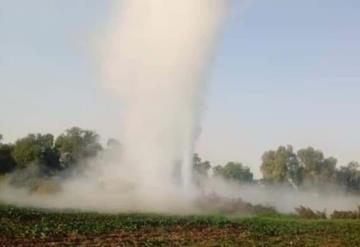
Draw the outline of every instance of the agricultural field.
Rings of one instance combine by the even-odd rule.
[[[69,246],[212,246],[360,246],[360,219],[306,219],[293,215],[283,215],[275,213],[251,215],[240,215],[236,214],[228,215],[217,214],[209,215],[187,215],[181,216],[149,214],[103,214],[87,212],[69,211],[56,211],[14,207],[2,205],[0,209],[0,246],[52,246],[56,245]]]

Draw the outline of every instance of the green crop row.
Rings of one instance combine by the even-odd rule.
[[[236,242],[236,236],[244,232],[250,243],[266,243],[278,246],[287,246],[292,243],[302,243],[308,246],[321,244],[325,245],[333,239],[340,242],[344,245],[355,246],[360,246],[360,220],[314,220],[302,219],[298,217],[277,214],[261,215],[251,217],[222,215],[190,215],[182,216],[151,214],[106,214],[72,211],[57,211],[22,208],[7,206],[0,206],[0,236],[5,236],[9,238],[63,237],[74,235],[79,235],[83,236],[90,235],[94,236],[113,232],[120,229],[129,232],[144,229],[162,229],[166,230],[172,227],[179,227],[183,232],[200,227],[215,228],[220,230],[229,229],[237,234],[223,237],[218,240],[223,243],[229,243]],[[159,241],[166,238],[166,233],[160,238],[151,241]]]

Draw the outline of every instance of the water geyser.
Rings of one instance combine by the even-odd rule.
[[[102,46],[102,56],[101,60],[103,79],[107,86],[122,99],[123,119],[122,135],[123,153],[121,165],[127,167],[126,171],[132,174],[137,185],[145,189],[152,188],[161,188],[174,184],[174,175],[183,188],[191,185],[192,158],[200,108],[202,103],[207,71],[218,32],[220,28],[225,7],[225,1],[221,0],[126,0],[114,5],[105,40]]]

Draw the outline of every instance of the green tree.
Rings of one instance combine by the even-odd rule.
[[[276,152],[272,150],[271,151],[267,151],[262,155],[261,160],[262,158],[262,163],[260,169],[262,173],[263,177],[264,180],[268,182],[272,182],[276,181],[276,176],[275,172],[276,162],[275,164],[276,156]]]
[[[109,138],[111,139],[108,139],[107,143],[107,147],[111,149],[113,149],[113,148],[117,149],[121,147],[121,143],[117,140],[113,138]]]
[[[211,165],[209,161],[202,161],[202,160],[199,155],[195,153],[193,157],[193,181],[195,184],[201,188],[203,188],[204,184],[203,183],[208,176],[208,173],[211,167]]]
[[[223,173],[224,167],[220,165],[216,165],[218,166],[213,167],[213,176],[216,177],[222,177],[223,175]]]
[[[202,161],[202,160],[199,155],[195,153],[193,157],[193,168],[195,173],[202,176],[208,176],[208,173],[211,167],[211,165],[209,161]]]
[[[20,139],[16,141],[12,151],[12,155],[19,167],[20,168],[24,168],[30,164],[34,163],[48,167],[56,167],[58,163],[58,156],[56,151],[54,148],[54,139],[53,135],[49,134],[42,135],[40,134],[31,134],[26,137]]]
[[[16,162],[12,156],[13,147],[12,145],[2,144],[0,142],[0,175],[11,172],[12,171],[16,168]]]
[[[101,144],[99,142],[99,138],[98,134],[93,131],[88,130],[84,130],[77,127],[73,127],[73,128],[66,130],[64,134],[60,135],[55,142],[55,147],[59,150],[60,154],[60,162],[63,167],[68,167],[74,164],[79,162],[81,160],[90,158],[95,157],[102,148]]]
[[[316,150],[311,147],[307,147],[309,148],[299,150],[297,155],[300,163],[303,169],[304,177],[308,182],[315,183],[331,183],[335,182],[336,176],[336,167],[337,161],[334,157],[325,158],[323,152],[319,150]]]
[[[37,144],[37,139],[36,135],[32,134],[31,134],[27,136],[27,137],[19,139],[16,141],[12,154],[13,156],[20,168],[23,168],[32,163],[36,161],[36,159],[40,157],[40,153],[41,149],[40,148]]]
[[[240,183],[246,183],[253,182],[253,173],[251,172],[249,167],[243,166],[243,164],[235,162],[228,162],[224,167],[220,166],[216,166],[214,169],[214,176],[222,177],[222,178]]]
[[[297,158],[292,146],[283,147],[285,146],[281,146],[275,151],[271,150],[264,153],[262,157],[261,171],[263,175],[264,180],[268,182],[275,183],[282,183],[289,182],[297,184],[301,183],[302,179],[301,169]]]
[[[342,186],[349,192],[355,192],[360,193],[360,164],[357,162],[351,162],[346,166],[342,166],[337,172],[337,183]]]

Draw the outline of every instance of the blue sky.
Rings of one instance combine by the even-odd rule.
[[[203,116],[202,135],[197,146],[201,155],[217,164],[229,160],[243,161],[257,173],[262,151],[282,145],[292,144],[297,148],[311,145],[324,150],[326,155],[338,157],[342,164],[360,158],[360,2],[356,0],[306,0],[300,1],[278,0],[254,0],[239,4],[238,0],[233,0],[230,13],[221,42],[218,47],[216,60],[212,73],[208,95],[208,102]],[[117,135],[121,120],[119,103],[100,88],[94,64],[93,45],[96,35],[106,20],[111,1],[85,0],[63,0],[59,1],[39,0],[0,0],[0,131],[9,142],[30,132],[47,132],[58,133],[74,125],[97,130],[105,139]]]

